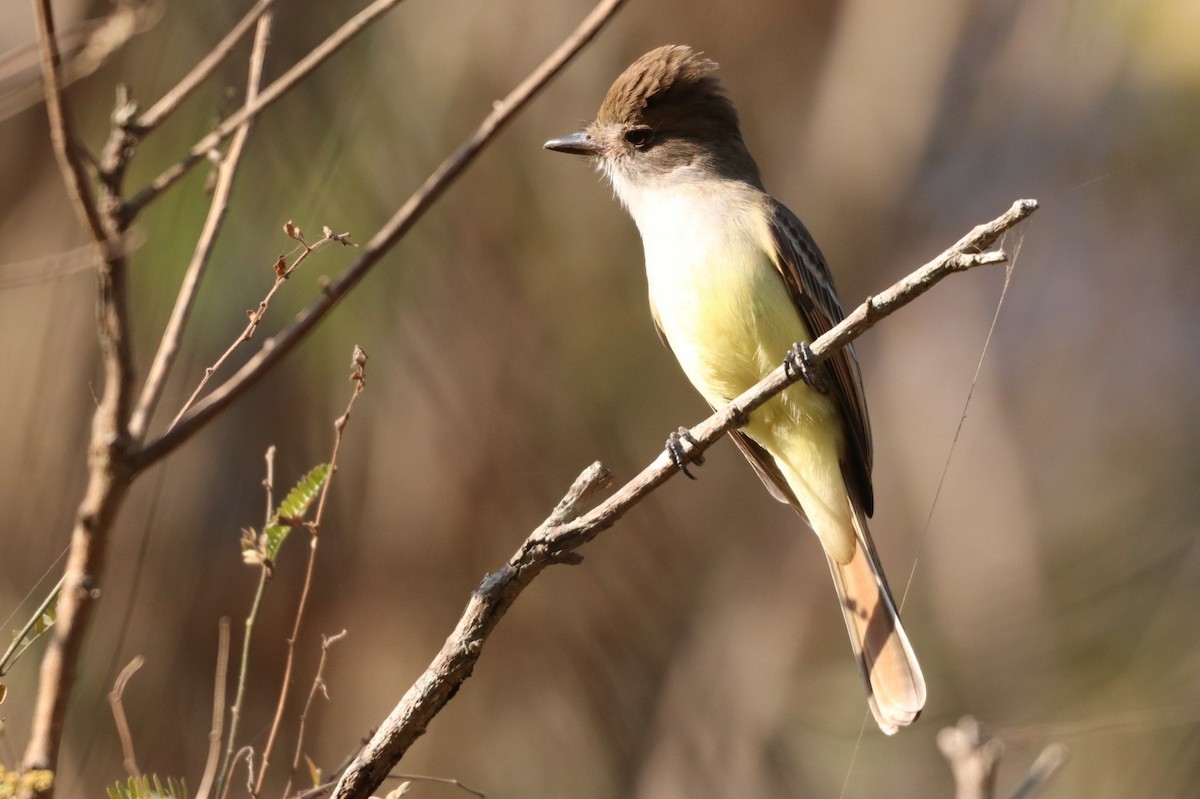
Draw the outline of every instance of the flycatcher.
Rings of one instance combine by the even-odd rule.
[[[794,365],[811,373],[754,412],[733,438],[774,497],[797,510],[816,533],[826,554],[855,655],[866,682],[870,708],[881,729],[890,735],[917,719],[926,699],[925,685],[865,522],[873,512],[872,443],[859,366],[852,346],[843,348],[820,366],[813,365],[807,344],[844,318],[826,261],[799,218],[767,193],[740,131],[737,113],[714,74],[717,64],[685,46],[663,46],[640,57],[611,86],[594,121],[585,130],[545,143],[547,149],[593,157],[634,219],[643,240],[651,310],[660,337],[674,353],[688,378],[712,407],[721,407],[763,378],[789,353]]]

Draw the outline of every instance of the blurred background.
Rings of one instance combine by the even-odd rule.
[[[819,545],[723,441],[693,482],[676,478],[585,549],[583,564],[544,572],[503,620],[470,681],[402,762],[402,770],[456,778],[491,797],[951,796],[952,777],[934,742],[938,730],[970,712],[1008,744],[999,789],[1006,796],[1044,745],[1062,741],[1073,756],[1046,796],[1193,796],[1200,781],[1200,491],[1200,47],[1200,6],[1192,0],[872,0],[714,3],[635,0],[496,141],[310,340],[229,412],[137,481],[121,512],[65,735],[60,796],[96,796],[124,771],[106,695],[119,668],[139,653],[147,658],[125,697],[141,768],[199,783],[209,726],[218,618],[232,616],[236,642],[258,578],[239,556],[241,528],[262,525],[264,452],[273,443],[281,489],[329,456],[355,343],[368,352],[367,389],[348,428],[324,533],[291,707],[297,713],[315,670],[321,635],[349,631],[334,649],[304,751],[329,773],[384,716],[441,645],[482,576],[502,564],[589,462],[600,459],[623,481],[656,456],[668,431],[708,413],[651,329],[636,228],[584,162],[542,151],[541,143],[590,120],[611,80],[640,53],[664,43],[689,43],[718,61],[770,190],[804,218],[830,261],[847,305],[890,284],[1023,196],[1043,206],[1005,245],[1016,265],[969,407],[966,403],[1005,278],[1001,268],[953,278],[858,342],[875,434],[876,537],[929,684],[929,705],[918,725],[888,740],[871,724]],[[262,117],[251,139],[182,356],[154,427],[165,425],[268,288],[288,218],[316,239],[323,224],[365,242],[423,178],[579,22],[590,2],[408,0]],[[87,431],[100,379],[86,244],[52,157],[39,94],[30,3],[3,0],[0,149],[0,620],[17,628],[55,580],[84,481]],[[119,81],[147,108],[201,58],[251,2],[138,6],[139,31],[107,58],[85,52],[67,96],[86,146],[99,150]],[[134,228],[134,305],[138,364],[147,367],[207,209],[204,164],[155,203]],[[263,747],[308,547],[300,535],[284,549],[255,642],[242,742]],[[183,109],[138,149],[127,183],[142,187],[242,101],[246,43]],[[295,1],[281,4],[266,74],[275,78],[362,5]],[[356,252],[334,247],[311,257],[273,303],[258,341],[286,323]],[[0,764],[21,760],[43,644],[8,674]],[[56,2],[63,31],[112,12],[110,4]],[[461,796],[453,787],[420,784],[412,796]],[[291,762],[295,730],[285,734],[273,764]]]

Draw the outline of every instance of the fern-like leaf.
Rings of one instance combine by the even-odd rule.
[[[283,543],[293,527],[301,523],[312,504],[317,498],[329,475],[330,469],[329,464],[321,464],[315,467],[292,488],[281,503],[271,524],[264,528],[261,537],[264,544],[264,553],[269,562],[274,562]]]
[[[330,468],[329,464],[320,464],[315,467],[293,487],[281,504],[276,515],[278,519],[298,519],[303,517],[317,497],[328,476]]]
[[[124,783],[118,782],[108,787],[107,794],[109,799],[187,799],[188,795],[185,781],[181,779],[167,778],[165,785],[156,774],[138,777],[131,777]]]

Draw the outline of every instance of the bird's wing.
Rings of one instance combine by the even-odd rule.
[[[842,320],[844,316],[826,261],[802,222],[786,207],[772,198],[767,198],[768,225],[775,247],[774,259],[795,305],[814,340]],[[824,362],[831,379],[831,392],[841,413],[847,440],[847,450],[843,468],[849,490],[868,517],[873,513],[872,464],[872,439],[860,368],[852,345],[846,345]]]

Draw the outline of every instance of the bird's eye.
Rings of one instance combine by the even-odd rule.
[[[653,139],[654,133],[652,129],[648,127],[636,127],[627,131],[624,136],[625,140],[634,147],[638,149],[643,149],[649,145]]]

